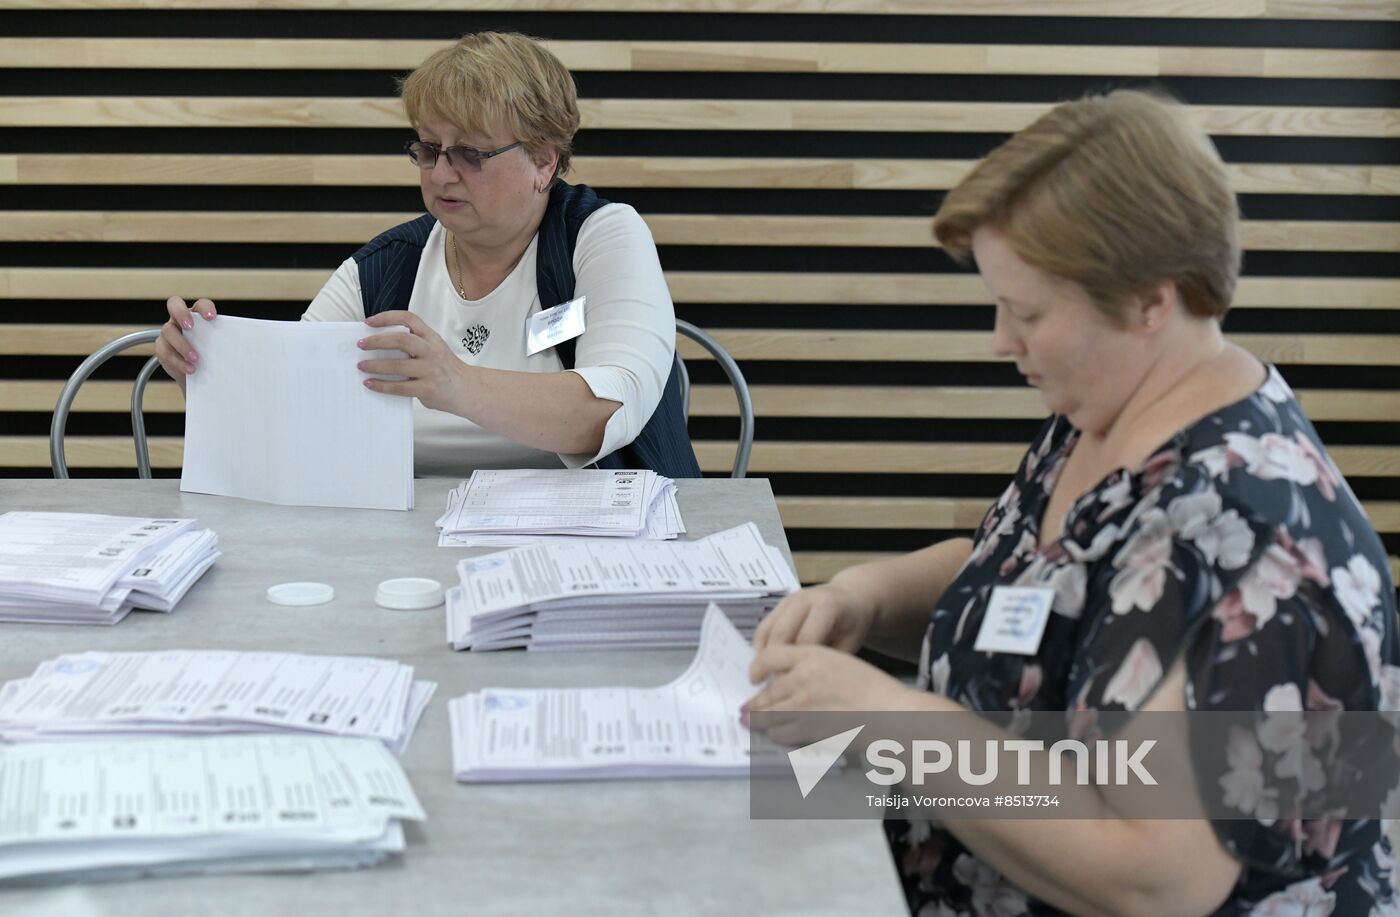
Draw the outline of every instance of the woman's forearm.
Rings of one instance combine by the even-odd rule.
[[[597,398],[583,378],[573,372],[539,373],[498,370],[462,364],[463,372],[457,384],[450,411],[471,420],[486,430],[542,451],[566,454],[594,454],[601,448],[608,421],[621,406],[619,402]]]
[[[971,553],[972,541],[960,538],[948,540],[906,555],[859,565],[840,571],[831,582],[870,597],[875,602],[875,620],[865,642],[870,648],[893,657],[916,660],[934,603],[948,586]]]

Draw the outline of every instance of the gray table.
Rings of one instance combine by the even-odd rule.
[[[372,603],[375,583],[394,576],[422,575],[450,584],[462,550],[437,548],[433,525],[455,480],[420,479],[415,512],[289,508],[178,492],[175,481],[0,480],[0,508],[194,517],[218,533],[224,554],[172,615],[135,612],[115,628],[0,624],[0,681],[26,675],[41,661],[67,651],[185,648],[259,649],[373,655],[400,660],[439,685],[403,763],[430,818],[409,828],[409,849],[382,866],[350,873],[190,878],[0,891],[0,915],[163,915],[222,914],[288,915],[605,914],[905,914],[897,878],[876,822],[750,821],[747,781],[732,779],[472,786],[453,781],[446,700],[483,687],[539,687],[661,684],[681,673],[692,654],[688,650],[549,654],[452,652],[446,642],[443,608],[411,612],[383,610]],[[678,500],[692,537],[752,519],[770,543],[787,546],[767,480],[682,481]],[[302,578],[330,582],[338,593],[333,603],[309,608],[283,608],[265,601],[266,586]]]

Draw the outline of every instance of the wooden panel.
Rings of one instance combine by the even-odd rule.
[[[973,387],[756,385],[750,389],[756,415],[773,417],[938,418],[975,419],[994,418],[1039,419],[1046,413],[1037,391],[1029,388]],[[1353,421],[1394,422],[1400,419],[1400,392],[1353,390],[1295,390],[1301,404],[1313,421]],[[732,388],[727,385],[697,385],[692,388],[691,414],[695,416],[738,416]]]
[[[749,468],[754,475],[782,473],[947,474],[1014,474],[1027,448],[1021,443],[877,442],[813,442],[755,441]],[[1330,446],[1329,452],[1344,475],[1350,477],[1379,476],[1400,476],[1400,446]],[[734,451],[733,443],[701,442],[695,446],[703,471],[722,472],[732,466]]]
[[[970,274],[915,274],[709,272],[669,271],[665,278],[676,303],[755,303],[780,304],[839,303],[857,305],[991,305],[991,298],[978,276]],[[311,299],[319,290],[335,265],[323,269],[57,268],[0,268],[0,297],[44,299],[156,299],[162,302],[170,295],[197,295],[220,299]],[[1392,309],[1400,299],[1400,280],[1359,278],[1253,278],[1241,279],[1235,300],[1235,308],[1307,308]]]
[[[357,246],[382,231],[421,214],[414,212],[388,213],[135,211],[6,211],[0,225],[0,241],[112,242],[339,243]],[[657,214],[643,215],[659,245],[848,246],[900,248],[937,248],[928,217],[797,216],[708,214]],[[1321,251],[1400,251],[1400,222],[1246,221],[1241,224],[1241,241],[1246,250]]]
[[[757,417],[875,418],[1041,419],[1046,412],[1037,392],[1031,388],[879,386],[752,386],[750,390]],[[1296,390],[1300,402],[1313,421],[1400,422],[1400,392],[1353,390]],[[53,408],[63,385],[60,381],[0,380],[0,403],[15,411],[47,411]],[[124,411],[129,407],[130,383],[91,380],[83,385],[73,411]],[[692,388],[691,416],[738,416],[732,387],[725,385],[697,385]],[[172,382],[153,381],[146,391],[146,410],[158,413],[183,411],[183,400]],[[43,335],[55,334],[63,326],[49,326]],[[1371,447],[1396,453],[1398,447]]]
[[[990,333],[941,331],[709,330],[737,360],[898,361],[921,362],[957,361],[972,362],[1001,362],[991,353]],[[1364,365],[1400,365],[1400,335],[1306,335],[1236,334],[1229,338],[1267,361],[1288,364]],[[0,355],[73,355],[89,353],[121,334],[155,326],[151,325],[58,325],[14,324],[5,326],[8,334],[0,338]],[[710,359],[706,352],[688,339],[677,342],[685,360]],[[149,351],[133,347],[132,355]]]
[[[93,185],[207,185],[415,186],[419,174],[403,156],[317,155],[313,156],[138,154],[20,154],[0,154],[0,183],[34,185],[68,185],[77,174]],[[966,160],[934,160],[688,157],[684,156],[626,157],[577,157],[569,180],[604,188],[741,188],[856,190],[945,190],[956,184],[974,165]],[[1400,195],[1400,166],[1227,164],[1236,193],[1273,194]]]
[[[908,387],[800,387],[758,386],[751,389],[757,416],[984,419],[988,417],[1038,419],[1044,416],[1044,408],[1036,392],[1030,389],[947,389]],[[1400,392],[1304,390],[1295,393],[1311,419],[1319,422],[1338,421],[1396,422],[1400,417]],[[0,403],[16,411],[51,411],[63,384],[59,381],[0,381]],[[81,390],[73,411],[125,411],[129,405],[130,385],[125,382],[88,381]],[[692,416],[738,416],[732,389],[729,385],[697,386],[692,389]],[[146,391],[146,410],[159,413],[184,411],[184,402],[173,382],[153,382]],[[1387,463],[1388,472],[1365,470],[1364,464],[1342,465],[1347,474],[1400,474],[1396,463],[1397,448],[1334,446],[1333,455],[1370,449]],[[721,465],[728,464],[731,448],[723,445]]]
[[[993,501],[945,498],[803,497],[781,497],[777,500],[786,528],[933,529],[975,529]],[[1400,532],[1400,501],[1362,501],[1363,508],[1378,531],[1389,533]]]
[[[929,0],[0,0],[0,9],[195,9],[352,10],[511,11],[722,13],[861,14],[907,15],[928,14]],[[1211,19],[1255,19],[1270,18],[1366,20],[1400,20],[1394,0],[1130,0],[938,0],[937,13],[944,15],[1141,17]]]
[[[850,552],[798,551],[793,554],[795,565],[800,581],[805,585],[809,585],[827,582],[841,570],[851,566],[898,556],[896,552]],[[1400,582],[1400,557],[1389,557],[1392,582]]]
[[[579,99],[583,129],[630,130],[719,130],[1009,133],[1023,129],[1054,106],[1042,103],[667,99]],[[409,126],[397,98],[201,97],[143,97],[0,96],[0,127],[244,127],[385,128]],[[1356,107],[1341,108],[1225,106],[1191,106],[1191,118],[1213,135],[1373,137],[1400,137],[1400,110]]]
[[[1400,78],[1400,54],[1386,51],[1272,48],[1234,48],[1224,55],[1218,49],[1129,46],[1024,45],[681,41],[547,41],[549,47],[572,72],[637,71],[1079,75],[1132,77],[1203,76],[1380,79]],[[317,69],[411,70],[442,45],[437,41],[394,40],[221,38],[45,38],[12,38],[0,47],[0,67],[46,68]]]

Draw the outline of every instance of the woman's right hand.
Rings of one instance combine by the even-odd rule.
[[[760,624],[753,639],[753,646],[756,652],[768,646],[791,645],[824,645],[846,652],[853,652],[861,646],[875,621],[876,607],[872,596],[833,581],[823,585],[806,588],[786,597]]]
[[[193,328],[194,317],[197,312],[204,320],[213,320],[216,316],[215,304],[207,298],[199,298],[191,309],[182,298],[172,296],[166,301],[169,319],[162,327],[160,336],[155,343],[155,353],[163,369],[184,389],[186,376],[195,372],[199,356],[184,335],[184,331]]]

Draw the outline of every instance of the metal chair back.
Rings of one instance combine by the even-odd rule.
[[[735,458],[731,474],[731,478],[745,478],[748,466],[754,437],[754,414],[749,387],[737,363],[722,345],[706,332],[685,320],[676,319],[677,332],[697,342],[711,354],[724,371],[734,389],[739,409],[740,427]],[[683,411],[688,421],[690,405],[690,378],[683,359],[677,354]]]
[[[159,328],[127,334],[104,345],[83,361],[70,377],[61,392],[53,413],[50,436],[51,464],[54,478],[65,479],[70,477],[66,461],[65,440],[67,420],[79,389],[95,370],[112,357],[132,347],[153,343],[160,335]],[[137,460],[138,473],[141,478],[151,478],[151,471],[143,411],[143,403],[146,386],[159,365],[158,359],[153,356],[145,363],[133,384],[131,404],[132,428]]]

